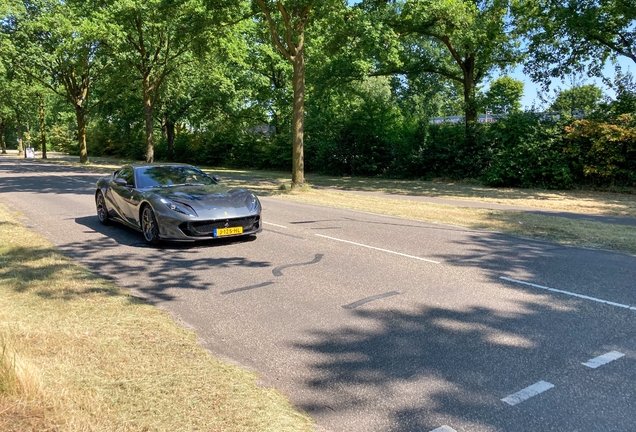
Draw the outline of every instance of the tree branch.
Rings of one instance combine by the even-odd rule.
[[[275,24],[271,16],[271,14],[268,8],[265,4],[263,0],[255,0],[265,15],[269,25],[271,35],[274,43],[283,55],[291,62],[293,62],[292,56],[282,44],[278,35],[275,29]]]

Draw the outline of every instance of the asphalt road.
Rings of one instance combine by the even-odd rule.
[[[95,216],[93,196],[97,175],[85,170],[0,157],[0,203],[24,214],[24,224],[49,238],[59,249],[101,275],[172,313],[179,322],[192,327],[212,354],[261,373],[263,384],[274,386],[314,417],[323,431],[636,431],[636,256],[550,244],[438,224],[263,198],[265,231],[254,241],[228,241],[146,247],[141,234],[118,225],[102,227]]]

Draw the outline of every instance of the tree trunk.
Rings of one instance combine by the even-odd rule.
[[[475,97],[475,84],[471,77],[465,79],[464,86],[464,94],[465,114],[466,122],[475,122],[477,119],[477,109]]]
[[[6,123],[4,120],[0,122],[0,133],[1,153],[3,154],[7,154],[6,149]]]
[[[47,159],[46,137],[45,130],[44,106],[43,98],[42,94],[38,94],[39,102],[39,111],[40,127],[41,139],[42,155],[42,159]]]
[[[475,128],[478,116],[477,111],[477,106],[475,98],[475,93],[476,85],[474,77],[474,67],[467,67],[464,71],[464,80],[463,85],[464,89],[465,121],[465,126],[466,142],[469,148],[474,146],[476,139]]]
[[[145,158],[147,163],[151,163],[154,162],[154,128],[153,105],[151,96],[150,79],[149,73],[143,78],[143,101],[146,136],[146,153]]]
[[[304,177],[304,112],[305,88],[305,71],[304,48],[297,51],[293,64],[293,90],[294,94],[293,107],[292,130],[292,188],[303,186],[305,180]]]
[[[22,156],[24,155],[23,136],[22,125],[19,119],[17,122],[18,146],[18,156]]]
[[[165,122],[166,133],[167,147],[168,154],[171,158],[174,153],[175,130],[175,125],[173,121],[166,119]]]
[[[87,150],[86,131],[85,116],[85,112],[82,106],[78,104],[75,104],[75,108],[78,130],[78,140],[80,156],[80,163],[84,164],[89,162],[88,157]]]

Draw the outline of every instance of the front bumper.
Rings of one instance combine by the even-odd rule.
[[[260,214],[242,217],[208,220],[194,221],[172,220],[168,221],[164,220],[159,220],[160,234],[161,239],[167,240],[188,241],[205,240],[221,238],[225,238],[256,234],[262,232],[262,224]],[[218,237],[214,234],[216,229],[242,227],[242,233]]]

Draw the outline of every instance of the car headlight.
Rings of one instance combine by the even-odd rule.
[[[194,209],[189,206],[182,203],[179,203],[162,198],[159,200],[171,210],[191,217],[196,217],[198,216]]]
[[[257,198],[254,194],[249,194],[246,198],[245,202],[247,207],[250,211],[254,211],[256,208],[259,202]]]

